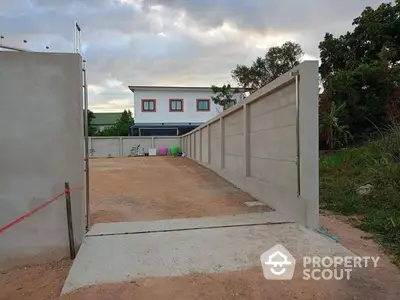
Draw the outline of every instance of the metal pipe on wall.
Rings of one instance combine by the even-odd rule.
[[[300,197],[301,193],[300,166],[300,130],[299,125],[300,121],[299,108],[299,84],[300,76],[299,71],[295,71],[297,72],[291,72],[291,76],[295,77],[295,83],[296,113],[296,153],[297,175],[297,197]]]
[[[86,190],[85,188],[86,196],[86,231],[88,231],[90,227],[90,191],[89,186],[90,182],[89,171],[89,152],[88,121],[88,96],[87,75],[86,62],[87,61],[83,60],[83,72],[84,104],[84,129],[85,151],[85,180]]]

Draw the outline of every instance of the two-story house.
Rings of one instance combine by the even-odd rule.
[[[215,104],[211,98],[214,95],[210,87],[178,87],[156,86],[129,86],[134,96],[134,117],[135,123],[131,128],[131,135],[148,136],[166,135],[171,136],[182,135],[192,130],[217,115],[223,111],[223,107]],[[235,96],[235,100],[240,101],[243,97],[243,89]]]

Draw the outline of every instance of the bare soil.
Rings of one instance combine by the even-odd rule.
[[[363,238],[368,235],[343,221],[343,217],[328,215],[321,217],[321,226],[339,237],[342,244],[357,254],[361,255],[380,256],[379,267],[375,269],[363,269],[353,272],[351,281],[303,281],[299,273],[292,281],[267,281],[263,278],[261,268],[254,268],[244,271],[219,274],[194,274],[189,276],[156,278],[147,278],[119,284],[110,284],[88,287],[62,297],[58,297],[72,262],[65,260],[55,263],[16,269],[0,274],[0,300],[37,300],[41,299],[74,300],[103,300],[126,299],[151,300],[155,299],[164,300],[197,299],[218,300],[225,299],[262,300],[269,299],[273,300],[292,299],[312,300],[310,299],[355,300],[377,299],[384,300],[400,300],[400,271],[381,250],[373,240]]]
[[[71,264],[71,260],[63,260],[55,263],[19,268],[0,273],[0,300],[94,300],[123,299],[154,300],[206,299],[210,300],[231,299],[255,300],[274,299],[330,299],[335,300],[354,299],[400,299],[400,272],[372,239],[365,239],[366,234],[350,225],[347,219],[332,215],[323,215],[321,219],[321,226],[333,234],[339,236],[342,244],[359,255],[380,256],[379,268],[355,270],[350,281],[304,281],[298,273],[292,281],[265,281],[260,267],[243,271],[218,274],[196,274],[178,277],[146,278],[125,283],[94,286],[82,289],[68,295],[58,297]],[[92,222],[101,222],[149,220],[172,218],[214,216],[225,214],[244,213],[250,211],[243,202],[253,200],[250,196],[234,187],[212,172],[187,159],[177,158],[119,158],[115,159],[99,159],[91,160]]]
[[[180,218],[205,217],[252,212],[257,208],[249,208],[244,205],[245,201],[255,201],[252,197],[234,186],[213,172],[186,158],[176,157],[134,157],[130,158],[116,158],[94,159],[90,160],[91,214],[91,223],[127,221],[141,221]]]
[[[0,300],[39,300],[58,299],[63,285],[72,264],[72,260],[66,259],[57,262],[32,266],[27,266],[3,272],[0,271]]]

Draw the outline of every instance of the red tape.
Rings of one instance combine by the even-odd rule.
[[[48,201],[44,203],[38,207],[27,213],[15,220],[1,228],[0,229],[0,234],[1,234],[8,229],[19,223],[30,216],[44,208],[50,204],[54,202],[61,197],[66,193],[70,193],[70,191],[75,190],[81,190],[84,188],[82,187],[76,187],[78,188],[73,188],[65,191],[55,196],[55,197]]]

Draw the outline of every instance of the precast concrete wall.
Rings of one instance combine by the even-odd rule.
[[[167,136],[152,136],[145,137],[89,137],[89,149],[93,149],[91,157],[110,157],[130,156],[132,147],[139,146],[139,151],[146,153],[148,153],[150,148],[154,148],[158,149],[163,146],[167,147],[176,146],[180,146],[181,141],[180,137],[174,136],[169,137]]]
[[[314,61],[306,61],[261,89],[252,94],[242,102],[233,107],[182,137],[182,145],[196,145],[195,153],[190,149],[184,149],[190,158],[194,159],[217,173],[254,197],[266,203],[284,215],[310,228],[318,228],[319,203],[318,138],[318,63]],[[205,132],[209,132],[209,138]]]
[[[202,156],[201,157],[201,162],[206,163],[208,163],[209,155],[208,151],[209,147],[209,131],[210,127],[208,126],[200,130],[201,138],[200,148],[201,147],[202,147],[201,152]]]
[[[69,182],[71,189],[72,215],[75,244],[77,250],[84,239],[85,229],[84,162],[83,117],[82,59],[79,54],[0,52],[0,129],[0,223],[0,228],[43,204],[64,191],[64,183]],[[65,196],[64,196],[0,234],[0,270],[20,265],[48,262],[69,256],[69,245]]]

